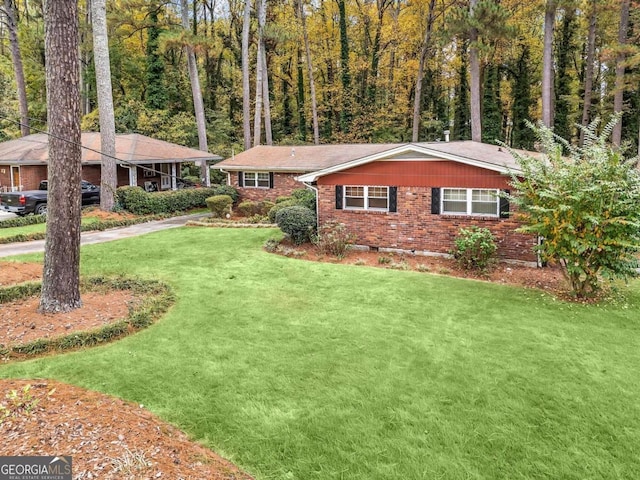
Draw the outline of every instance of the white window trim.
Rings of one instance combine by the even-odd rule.
[[[371,211],[389,212],[389,205],[390,201],[389,194],[389,186],[374,186],[352,185],[343,185],[343,209],[347,210],[364,211],[362,210]],[[378,208],[369,206],[369,188],[384,188],[387,193],[386,198],[387,204],[387,208]],[[364,207],[353,207],[347,206],[347,196],[346,192],[348,187],[359,187],[364,189],[363,193],[364,197]],[[354,197],[348,197],[351,198],[356,198]],[[377,198],[382,198],[380,197],[374,197]]]
[[[442,190],[440,202],[440,210],[443,215],[460,215],[482,217],[499,217],[500,202],[499,189],[481,188],[446,187],[443,187]],[[494,192],[496,196],[495,203],[495,213],[472,213],[472,190],[481,190]],[[462,212],[452,212],[446,211],[444,207],[445,203],[445,196],[444,192],[447,190],[466,190],[466,213]]]
[[[253,171],[249,172],[242,172],[243,178],[243,188],[250,188],[269,189],[270,179],[270,172],[264,171]],[[259,186],[258,183],[259,182],[258,178],[259,174],[266,174],[268,177],[268,186]],[[253,180],[251,185],[247,185],[247,174],[255,175],[255,180]]]

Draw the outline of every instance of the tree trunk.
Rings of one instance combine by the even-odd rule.
[[[250,102],[250,87],[249,64],[249,44],[251,0],[245,0],[243,21],[242,40],[242,77],[243,99],[243,123],[244,145],[245,150],[251,147]]]
[[[585,127],[590,123],[591,117],[590,113],[593,89],[594,65],[597,15],[597,0],[591,0],[591,7],[589,27],[587,49],[584,83],[583,114],[582,112],[581,126]],[[585,137],[584,131],[581,128],[579,138],[579,146],[583,146]]]
[[[319,145],[319,128],[317,106],[317,102],[313,69],[309,38],[306,23],[306,17],[303,5],[303,0],[298,0],[299,14],[301,21],[303,32],[303,37],[305,46],[307,70],[309,79],[312,108],[312,118],[313,128],[314,144]]]
[[[343,133],[348,133],[350,129],[351,115],[351,99],[350,95],[351,85],[351,78],[349,66],[349,48],[347,32],[346,9],[345,0],[337,0],[339,9],[340,51],[340,60],[342,73],[341,78],[343,90],[342,93],[342,102],[340,113],[340,128]]]
[[[553,42],[555,22],[555,15],[557,7],[556,0],[547,0],[545,11],[544,36],[543,57],[542,90],[542,123],[549,128],[553,128]]]
[[[208,152],[206,121],[202,94],[196,60],[194,51],[192,46],[187,43],[184,48],[187,59],[193,102],[198,134],[199,146],[199,150]],[[181,0],[181,14],[182,26],[186,33],[190,31],[189,19],[188,0]],[[206,187],[210,186],[210,181],[209,168],[206,161],[200,161],[201,177]]]
[[[418,142],[421,120],[422,87],[423,83],[424,70],[428,54],[430,50],[430,39],[434,20],[435,0],[430,0],[428,17],[419,62],[415,88],[413,115],[412,142]]]
[[[49,188],[48,195],[48,215],[42,288],[39,311],[49,313],[70,311],[81,306],[79,283],[81,190],[80,80],[79,74],[78,21],[77,0],[45,1],[45,40],[47,107],[50,133],[48,171]]]
[[[621,0],[620,15],[620,20],[618,36],[618,45],[619,51],[616,58],[615,78],[614,109],[614,113],[622,112],[623,108],[623,99],[625,79],[625,67],[624,63],[626,56],[624,51],[624,47],[627,43],[627,36],[628,32],[630,0]],[[623,120],[621,117],[614,127],[612,134],[612,143],[617,146],[620,146],[622,137],[622,124]]]
[[[263,33],[260,20],[264,4],[263,5],[264,0],[256,0],[257,15],[259,20],[258,35],[258,46],[256,58],[256,75],[255,98],[254,127],[254,138],[253,145],[256,146],[260,145],[261,141],[261,124],[262,116],[263,94],[263,82],[262,51],[264,47],[262,35]]]
[[[471,116],[471,136],[473,141],[482,142],[481,107],[481,76],[479,60],[479,54],[477,45],[478,39],[478,32],[476,28],[471,28],[469,35],[470,45],[469,55],[470,67],[470,92],[471,100],[470,104]],[[470,8],[471,16],[473,16],[478,0],[470,0]]]
[[[270,105],[268,72],[266,57],[266,49],[264,43],[263,45],[260,65],[263,71],[262,75],[263,95],[264,115],[266,145],[273,145]]]
[[[106,0],[92,0],[92,13],[93,21],[92,26],[94,58],[101,138],[101,183],[100,208],[106,211],[112,211],[115,205],[115,191],[117,187],[117,169],[115,157],[116,153],[115,144],[115,125],[108,40],[106,14]]]
[[[30,134],[30,126],[24,72],[21,53],[18,39],[17,22],[17,18],[14,1],[12,0],[4,0],[4,7],[6,18],[6,23],[8,31],[12,58],[13,65],[18,93],[20,113],[20,123],[21,135],[25,136]]]

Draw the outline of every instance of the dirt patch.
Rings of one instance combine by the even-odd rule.
[[[39,263],[13,262],[0,261],[0,286],[6,286],[29,281],[37,281],[41,279],[43,271],[43,266]]]
[[[252,480],[250,476],[209,450],[189,440],[185,434],[160,420],[139,405],[95,392],[49,380],[0,380],[0,402],[5,408],[0,410],[0,434],[3,440],[0,444],[0,455],[71,455],[74,479],[179,479]],[[26,393],[24,389],[27,384],[31,386]]]
[[[313,244],[306,244],[295,246],[283,241],[274,252],[282,255],[314,261],[342,264],[359,265],[391,269],[415,271],[459,277],[545,290],[560,295],[566,295],[568,286],[559,268],[550,266],[542,268],[531,267],[519,264],[498,263],[495,267],[486,272],[478,272],[465,270],[458,266],[454,259],[442,257],[395,253],[365,251],[354,249],[349,250],[344,258],[338,259],[334,256],[324,254]]]
[[[39,339],[60,337],[76,331],[85,331],[94,330],[127,317],[129,311],[140,299],[131,292],[115,290],[106,292],[87,292],[82,295],[82,307],[66,313],[52,314],[42,314],[37,312],[39,304],[39,297],[31,297],[5,303],[0,306],[2,313],[0,317],[0,345],[7,347],[12,345],[23,344]]]
[[[101,221],[112,220],[123,220],[133,218],[137,216],[128,212],[114,212],[106,211],[102,210],[97,207],[90,207],[83,210],[83,217],[90,218],[95,218]]]

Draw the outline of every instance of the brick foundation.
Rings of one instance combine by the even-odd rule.
[[[460,216],[431,214],[431,187],[398,187],[397,196],[397,213],[349,210],[339,210],[335,208],[335,185],[319,185],[319,225],[333,220],[345,224],[350,232],[356,235],[358,244],[371,247],[412,250],[422,253],[448,254],[454,245],[454,240],[460,228],[475,226],[487,228],[493,233],[497,240],[499,257],[504,260],[512,260],[524,262],[536,262],[537,258],[533,251],[536,241],[535,237],[514,232],[521,225],[512,218],[502,219],[493,217]]]

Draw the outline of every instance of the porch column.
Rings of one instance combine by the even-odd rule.
[[[132,186],[137,186],[137,166],[133,165],[129,165],[129,185]]]
[[[177,174],[176,163],[172,161],[171,166],[171,189],[173,190],[177,190]]]

